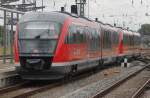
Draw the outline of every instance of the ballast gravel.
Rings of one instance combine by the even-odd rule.
[[[134,66],[136,67],[132,67],[126,70],[126,71],[124,70],[121,74],[117,76],[113,76],[112,78],[106,79],[108,78],[99,81],[97,82],[82,88],[75,91],[71,93],[61,97],[59,98],[90,98],[95,95],[99,92],[100,92],[108,88],[114,83],[127,77],[138,70],[139,70],[144,67],[140,66]]]
[[[110,86],[114,83],[126,77],[140,69],[144,67],[144,63],[138,61],[134,61],[136,62],[133,62],[131,67],[127,68],[118,67],[114,68],[110,68],[109,70],[105,71],[101,71],[98,73],[94,74],[91,76],[84,78],[80,80],[76,80],[72,82],[65,84],[59,87],[54,88],[44,92],[39,93],[35,95],[28,97],[31,98],[91,98],[91,97],[99,92],[104,90]],[[136,66],[134,65],[138,65],[139,66]]]

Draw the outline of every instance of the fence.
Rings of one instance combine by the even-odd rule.
[[[10,9],[0,7],[0,22],[1,26],[0,31],[0,55],[3,61],[3,63],[6,63],[6,60],[9,56],[10,62],[11,63],[13,63],[13,45],[14,37],[14,33],[16,29],[16,26],[17,22],[19,19],[24,13],[24,12],[17,11]]]

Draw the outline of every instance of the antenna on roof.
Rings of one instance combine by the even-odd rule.
[[[85,15],[85,8],[86,0],[75,0],[77,6],[79,11],[78,15],[79,13],[79,17],[80,16],[84,17]]]
[[[71,13],[76,14],[78,14],[77,9],[77,5],[71,5]]]
[[[65,11],[64,7],[61,7],[61,12],[64,12]]]
[[[98,18],[95,18],[96,23],[98,20]]]

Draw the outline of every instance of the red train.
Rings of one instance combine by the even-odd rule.
[[[98,21],[93,21],[86,18],[82,18],[68,13],[62,12],[37,12],[33,13],[28,13],[23,16],[22,17],[19,22],[17,28],[15,35],[14,51],[15,55],[15,62],[21,64],[17,68],[18,73],[22,76],[23,79],[29,79],[34,80],[34,79],[38,80],[55,79],[61,78],[71,73],[75,73],[87,69],[95,67],[100,67],[103,65],[101,64],[117,61],[125,57],[134,57],[139,55],[140,39],[141,35],[138,33],[125,30],[120,28],[114,27],[108,24],[104,24]]]

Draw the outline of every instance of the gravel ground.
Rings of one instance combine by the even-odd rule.
[[[150,90],[145,91],[144,94],[139,98],[150,98]]]
[[[150,85],[147,85],[146,89],[145,90],[141,96],[138,98],[150,98]]]
[[[89,98],[93,95],[94,95],[98,92],[105,89],[105,88],[109,87],[112,83],[125,77],[130,74],[131,74],[136,71],[142,68],[142,66],[132,66],[134,67],[126,68],[117,67],[113,68],[110,68],[100,72],[92,75],[88,77],[68,83],[63,85],[49,90],[45,92],[40,93],[33,96],[30,96],[30,98],[60,98],[58,97],[65,98]],[[139,65],[139,62],[134,62],[133,65]],[[140,64],[143,65],[143,63]]]
[[[103,97],[101,98],[131,98],[132,95],[146,82],[150,77],[150,71],[146,70],[143,71],[134,77],[125,82],[118,87],[116,88],[112,91]]]

